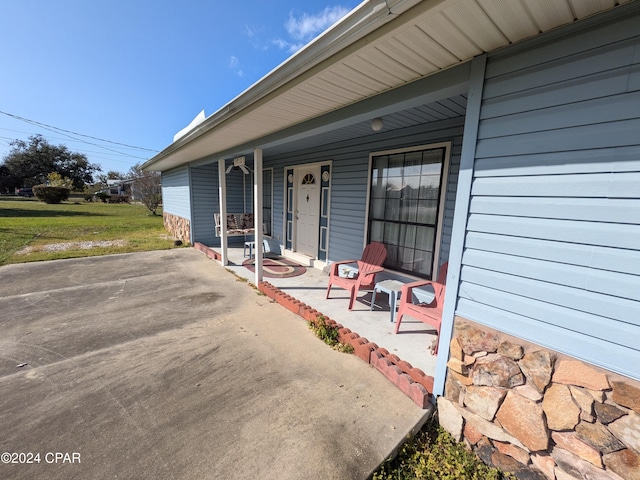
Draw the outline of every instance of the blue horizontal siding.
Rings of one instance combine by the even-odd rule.
[[[634,119],[638,118],[638,106],[640,102],[640,92],[636,92],[619,94],[549,107],[532,109],[515,113],[486,119],[480,123],[479,135],[483,138],[488,138],[492,134],[500,137],[583,126]]]
[[[529,63],[527,67],[518,70],[516,64],[511,66],[517,70],[495,77],[491,76],[497,72],[493,65],[493,60],[487,65],[487,80],[483,94],[483,98],[487,100],[513,94],[517,92],[529,92],[544,86],[549,91],[549,78],[553,78],[556,84],[574,81],[583,82],[585,78],[622,67],[629,67],[629,60],[634,53],[636,40],[633,36],[620,42],[586,50],[572,56],[567,56],[535,57],[529,54],[524,61]],[[557,50],[560,46],[554,45],[546,48],[547,52]],[[570,64],[571,68],[566,67]]]
[[[539,239],[560,241],[578,244],[605,246],[634,250],[638,249],[638,241],[640,233],[640,225],[603,224],[596,222],[587,222],[564,220],[530,218],[509,216],[472,214],[469,218],[468,229],[473,231]]]
[[[565,308],[564,316],[574,316],[573,311],[582,318],[589,318],[593,316],[605,317],[611,320],[611,312],[617,312],[618,322],[611,322],[621,330],[625,329],[624,324],[640,325],[640,317],[638,317],[638,306],[636,301],[621,298],[596,291],[585,295],[585,290],[561,285],[547,281],[540,281],[527,277],[517,276],[475,267],[465,267],[462,272],[461,279],[469,287],[464,292],[464,296],[473,298],[473,286],[483,286],[497,292],[503,292],[531,299],[543,298],[545,303]],[[595,324],[593,331],[595,336],[601,335],[602,322],[600,318]],[[629,338],[625,341],[635,342],[634,338]],[[478,298],[485,298],[485,294],[481,294]],[[582,331],[585,324],[580,321]]]
[[[456,314],[640,380],[640,226],[640,54],[640,14],[636,14],[564,36],[557,32],[528,47],[517,46],[489,56],[483,96],[458,303]]]
[[[638,195],[640,182],[640,171],[622,174],[618,173],[564,175],[552,175],[531,177],[525,176],[516,177],[478,178],[473,185],[472,195],[491,195],[539,197],[572,197],[633,198]]]
[[[629,120],[624,120],[611,123],[609,125],[597,124],[567,128],[549,131],[535,132],[505,137],[496,136],[479,139],[476,151],[476,158],[500,156],[557,152],[562,152],[631,146],[637,146],[637,133],[640,129],[640,118]],[[640,108],[637,113],[640,115]]]
[[[575,332],[578,336],[587,336],[629,348],[637,348],[637,335],[640,331],[640,326],[617,321],[613,321],[609,318],[595,315],[591,313],[571,308],[567,308],[551,303],[547,298],[541,300],[525,297],[482,285],[463,282],[461,283],[460,296],[489,305],[495,305],[499,303],[502,309],[514,314],[528,317],[540,322],[542,328],[546,327],[546,323]],[[553,322],[548,322],[550,318]]]
[[[208,165],[197,167],[192,167],[191,171],[193,202],[193,220],[192,224],[193,234],[193,242],[200,242],[209,246],[219,246],[219,240],[215,235],[215,225],[213,214],[219,210],[218,172],[217,163],[213,163]]]
[[[562,198],[512,197],[506,203],[502,197],[481,197],[477,196],[471,201],[470,212],[507,216],[523,216],[533,218],[559,219],[626,224],[640,224],[640,202],[627,198]]]
[[[593,269],[593,268],[546,261],[471,250],[467,250],[463,256],[463,264],[490,271],[542,281],[555,285],[574,287],[587,292],[601,293],[620,298],[624,298],[640,302],[640,291],[637,287],[637,276],[632,274]],[[616,319],[616,311],[612,310],[610,315]],[[640,305],[636,305],[636,311],[640,314]]]
[[[524,154],[515,156],[489,157],[476,160],[474,174],[477,177],[526,176],[589,173],[640,172],[640,147],[636,145],[624,147],[603,148],[592,150],[581,150],[569,152],[563,151],[538,154]]]
[[[507,95],[502,95],[495,99],[485,99],[481,117],[485,119],[498,117],[573,103],[596,98],[609,97],[637,89],[640,78],[640,67],[635,67],[630,70],[627,62],[623,61],[615,68],[602,72],[596,67],[587,84],[584,77],[580,77],[566,81],[552,89],[545,84],[530,91],[518,92]]]
[[[186,219],[191,220],[190,191],[188,166],[183,167],[162,173],[161,179],[162,183],[163,211]]]
[[[564,264],[582,266],[602,270],[616,271],[621,273],[636,274],[640,271],[640,250],[635,250],[579,244],[572,242],[543,240],[526,237],[517,237],[500,234],[469,232],[466,238],[466,246],[469,251],[483,251],[521,257],[527,259],[537,259]]]

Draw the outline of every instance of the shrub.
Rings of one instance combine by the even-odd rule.
[[[110,194],[103,192],[99,192],[95,194],[95,197],[99,199],[104,203],[107,203],[111,196]]]
[[[485,464],[471,451],[462,443],[456,442],[450,434],[443,429],[432,418],[413,439],[406,442],[395,459],[386,461],[373,475],[372,480],[399,480],[412,479],[435,480],[495,480],[512,479],[513,477]]]
[[[111,195],[109,199],[108,198],[108,203],[129,203],[129,197],[125,195]]]
[[[68,200],[70,193],[70,189],[63,187],[57,187],[42,185],[37,185],[32,188],[34,195],[40,200],[48,204],[57,204],[62,202]]]

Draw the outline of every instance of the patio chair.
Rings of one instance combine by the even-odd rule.
[[[375,282],[375,275],[385,269],[381,266],[387,257],[387,252],[386,248],[382,243],[376,242],[372,242],[364,249],[361,260],[347,260],[335,262],[331,264],[330,276],[326,296],[328,300],[331,288],[334,285],[350,292],[350,299],[348,309],[352,310],[356,295],[359,290],[373,289]],[[343,277],[339,275],[339,267],[349,263],[356,263],[358,272],[353,278]]]
[[[440,267],[438,274],[437,281],[418,281],[407,284],[403,286],[401,292],[400,305],[398,309],[395,331],[397,335],[404,315],[408,315],[421,321],[431,326],[436,330],[437,334],[435,345],[432,349],[433,353],[437,355],[439,338],[442,316],[442,311],[446,288],[446,278],[448,266],[448,261]],[[421,288],[429,285],[433,288],[433,292]]]

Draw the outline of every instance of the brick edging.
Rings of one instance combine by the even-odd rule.
[[[199,251],[203,253],[213,260],[221,261],[221,254],[220,254],[211,248],[199,242],[195,242],[193,245],[194,248]]]
[[[324,317],[327,325],[337,327],[339,332],[338,340],[342,343],[351,345],[354,349],[354,354],[380,372],[390,381],[419,406],[424,409],[429,407],[433,390],[434,378],[425,374],[422,370],[415,368],[409,363],[390,353],[385,349],[354,332],[293,297],[283,292],[268,282],[259,282],[258,290],[276,302],[309,322],[315,323],[319,317]]]

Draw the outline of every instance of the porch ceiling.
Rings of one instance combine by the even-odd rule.
[[[258,148],[263,137],[391,90],[466,61],[482,53],[491,51],[625,3],[632,0],[431,0],[369,0],[362,4],[336,26],[317,39],[188,133],[147,162],[144,167],[151,170],[167,170],[206,156],[213,156],[251,142]]]
[[[465,116],[467,99],[466,95],[460,94],[440,101],[414,107],[383,116],[384,127],[381,133],[387,133],[403,128]],[[371,121],[367,120],[354,123],[346,127],[337,128],[311,137],[286,143],[280,143],[265,149],[265,155],[277,155],[284,152],[312,148],[323,145],[332,144],[356,138],[363,138],[376,133],[371,130]]]

